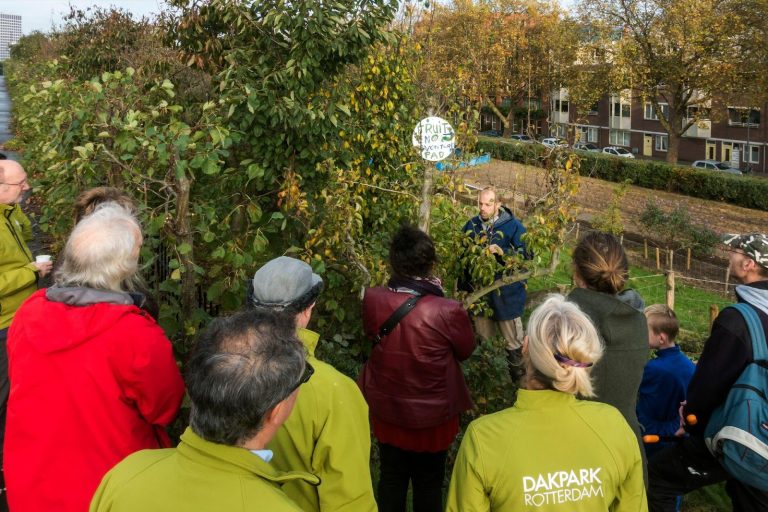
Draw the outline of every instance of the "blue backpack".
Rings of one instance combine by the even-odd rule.
[[[764,491],[768,491],[768,401],[765,397],[768,393],[768,352],[765,335],[757,314],[751,306],[743,303],[731,305],[742,314],[748,327],[753,347],[753,360],[743,371],[729,392],[725,403],[714,412],[705,429],[705,441],[710,451],[733,478],[748,485]]]

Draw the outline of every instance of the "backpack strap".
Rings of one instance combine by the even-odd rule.
[[[747,325],[752,343],[753,357],[753,361],[764,360],[768,360],[768,349],[766,346],[766,340],[764,330],[759,318],[754,308],[745,303],[738,303],[728,306],[739,311],[742,315]]]
[[[374,344],[379,343],[384,336],[388,335],[407,314],[415,308],[416,304],[422,297],[421,295],[413,295],[403,302],[390,316],[382,325],[374,339]]]

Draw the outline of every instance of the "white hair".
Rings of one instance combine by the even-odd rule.
[[[85,217],[75,226],[65,246],[61,265],[56,274],[56,283],[61,286],[80,286],[104,290],[123,291],[123,283],[131,281],[138,271],[138,249],[141,244],[141,233],[138,221],[128,210],[114,202],[107,202],[98,206],[93,213]]]
[[[575,304],[566,300],[561,294],[551,294],[531,315],[528,327],[528,358],[533,368],[535,377],[557,390],[586,397],[593,397],[594,393],[590,375],[592,367],[603,355],[603,347],[596,329],[586,314]],[[561,360],[557,360],[556,353]],[[582,364],[590,366],[578,366]]]

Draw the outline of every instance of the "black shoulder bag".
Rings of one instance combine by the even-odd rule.
[[[420,294],[409,298],[400,305],[382,325],[374,339],[374,344],[379,343],[383,337],[389,334],[405,316],[415,308],[416,304],[422,297]]]

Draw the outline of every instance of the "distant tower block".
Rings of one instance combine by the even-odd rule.
[[[10,57],[10,46],[16,44],[22,35],[22,17],[19,15],[4,14],[0,12],[0,61],[4,61]]]

